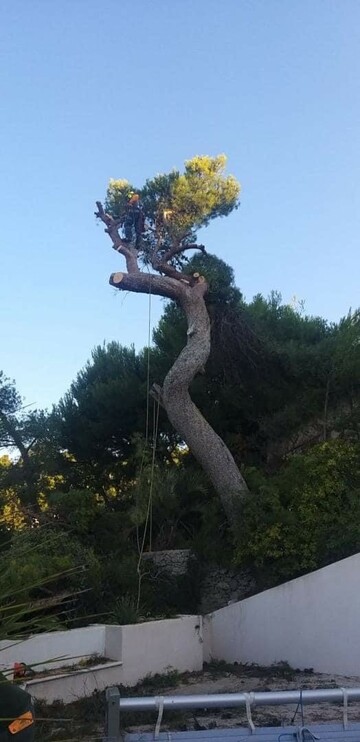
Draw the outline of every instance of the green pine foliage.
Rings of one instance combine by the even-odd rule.
[[[143,261],[147,262],[148,255],[155,241],[161,253],[176,245],[186,246],[196,242],[196,236],[199,229],[208,225],[213,219],[230,214],[239,204],[240,185],[234,176],[225,174],[227,159],[224,154],[216,157],[197,156],[185,162],[184,173],[174,170],[166,174],[159,174],[147,180],[144,186],[135,189],[126,179],[110,180],[105,203],[105,210],[122,224],[131,193],[138,193],[146,219],[145,228],[140,251]],[[182,257],[177,257],[176,262],[183,262]]]

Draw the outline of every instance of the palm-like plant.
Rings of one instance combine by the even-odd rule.
[[[11,568],[5,566],[0,583],[0,640],[12,640],[17,643],[31,634],[53,629],[58,625],[58,612],[65,602],[74,596],[71,592],[60,593],[44,598],[35,598],[29,597],[50,583],[64,577],[64,573],[41,578],[33,584],[22,587],[11,587]],[[3,733],[16,739],[19,732],[23,739],[31,742],[34,738],[34,719],[30,695],[10,682],[4,673],[0,673],[0,738]],[[29,557],[28,550],[24,549],[23,558]],[[67,570],[72,574],[76,569]]]

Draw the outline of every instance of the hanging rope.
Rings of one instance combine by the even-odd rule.
[[[153,495],[154,477],[157,442],[160,404],[160,400],[157,400],[154,404],[154,433],[152,451],[152,455],[150,475],[149,493],[146,516],[145,521],[142,541],[141,544],[137,569],[139,581],[138,586],[138,594],[137,607],[138,609],[140,604],[142,575],[141,570],[141,563],[145,547],[147,533],[149,524],[151,525],[149,538],[150,540],[150,546],[152,541],[152,509]]]
[[[141,597],[141,586],[143,574],[142,575],[141,566],[148,530],[149,528],[149,549],[151,552],[152,546],[152,523],[153,501],[153,494],[155,463],[157,444],[159,422],[160,398],[153,404],[152,452],[148,500],[144,527],[142,539],[140,539],[139,527],[137,522],[137,541],[139,556],[137,567],[138,581],[137,610],[139,610]],[[150,273],[149,290],[148,317],[147,369],[146,409],[145,437],[139,475],[139,482],[141,486],[146,453],[148,448],[149,436],[150,408],[150,355],[151,333],[151,274]],[[137,511],[139,514],[139,501],[137,498]]]
[[[142,477],[148,443],[149,431],[149,421],[150,399],[150,354],[151,332],[151,300],[152,294],[151,275],[149,271],[150,280],[149,281],[148,306],[148,323],[147,346],[147,368],[146,391],[146,410],[145,433],[145,441],[143,447],[139,473],[139,487],[141,487]],[[136,511],[137,515],[136,530],[136,535],[137,545],[139,556],[141,551],[140,540],[140,535],[138,522],[139,510],[139,493],[137,490],[136,501]]]
[[[160,403],[158,398],[157,405],[154,399],[153,410],[153,462],[152,483],[154,477],[155,457],[158,435]],[[149,504],[150,508],[149,517],[149,552],[153,551],[152,550],[152,544],[153,522],[153,483],[149,493]]]
[[[147,389],[146,402],[147,400],[146,409],[146,415],[145,438],[145,443],[147,446],[149,431],[149,412],[150,390],[150,356],[151,334],[151,321],[152,299],[152,282],[151,273],[149,283],[148,306],[148,325],[147,348]]]
[[[297,715],[299,709],[300,707],[301,713],[301,726],[304,727],[304,714],[303,693],[303,689],[300,689],[300,698],[298,703],[293,717],[291,721],[291,724],[293,724]]]

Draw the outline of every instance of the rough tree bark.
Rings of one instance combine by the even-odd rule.
[[[196,273],[191,276],[182,273],[169,264],[169,260],[187,248],[175,247],[159,260],[158,256],[155,252],[151,260],[152,265],[161,275],[140,272],[138,261],[138,254],[136,248],[121,240],[115,220],[105,212],[101,203],[97,202],[96,216],[102,220],[111,239],[113,248],[125,257],[127,273],[119,272],[110,275],[110,284],[118,289],[138,293],[151,293],[177,301],[184,311],[187,321],[187,343],[166,376],[161,390],[157,385],[154,392],[160,399],[174,428],[181,436],[211,481],[220,498],[230,525],[234,525],[238,518],[240,502],[248,495],[248,488],[228,448],[205,419],[192,401],[189,392],[189,386],[196,374],[203,372],[210,353],[210,321],[204,298],[208,288],[205,278]],[[203,246],[191,245],[191,249],[198,248],[204,250]]]

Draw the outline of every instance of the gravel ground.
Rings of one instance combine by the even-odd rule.
[[[253,668],[237,666],[221,672],[221,662],[218,669],[188,675],[178,682],[153,690],[149,689],[146,695],[197,694],[284,690],[347,687],[360,687],[360,677],[347,677],[336,675],[319,674],[311,672],[297,672],[285,667],[283,672],[280,668]],[[182,713],[180,722],[181,728],[193,729],[223,727],[247,726],[245,710],[228,709],[207,712],[198,711]],[[251,713],[256,726],[279,726],[293,723],[296,706],[255,707]],[[311,706],[305,706],[303,711],[305,724],[342,722],[342,704],[316,704]],[[154,714],[154,724],[133,724],[131,718],[131,725],[126,725],[126,714],[122,717],[128,731],[152,731],[156,720]],[[349,721],[360,721],[360,703],[349,703],[348,715]],[[166,711],[163,718],[162,730],[173,729],[176,724],[176,720],[168,722]],[[301,713],[298,708],[294,723],[301,723]]]

